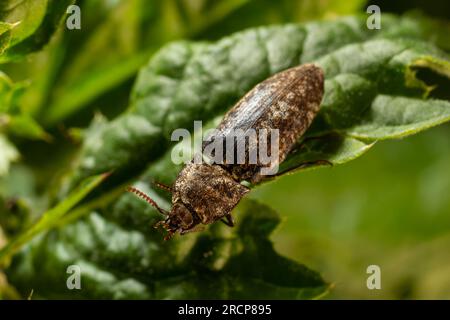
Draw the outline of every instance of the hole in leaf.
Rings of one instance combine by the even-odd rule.
[[[415,66],[411,68],[416,74],[416,78],[424,82],[427,86],[434,87],[430,92],[429,97],[432,98],[447,100],[450,100],[450,92],[448,89],[450,86],[450,79],[446,76],[439,73],[434,70],[424,66]]]

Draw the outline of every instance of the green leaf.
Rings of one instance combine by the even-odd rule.
[[[7,75],[0,71],[0,115],[9,111],[13,94],[13,90],[14,86],[12,81],[11,81]]]
[[[53,208],[44,213],[38,221],[25,231],[14,239],[9,242],[5,247],[0,250],[0,266],[8,263],[11,256],[25,244],[41,233],[55,226],[60,218],[79,202],[91,191],[103,181],[107,175],[103,174],[88,178],[79,186],[71,192],[65,200],[61,202]]]
[[[5,0],[0,5],[0,21],[3,25],[0,25],[0,48],[4,47],[0,52],[0,63],[3,63],[19,59],[32,52],[39,50],[45,45],[56,30],[65,14],[67,7],[75,1],[72,0]],[[1,31],[5,24],[4,23],[14,26],[9,32],[7,43],[2,41]]]
[[[104,3],[104,1],[87,1],[80,3],[83,14],[83,28],[91,32],[66,33],[53,52],[63,52],[65,63],[60,76],[53,84],[50,100],[47,104],[41,104],[43,122],[50,126],[73,116],[80,110],[91,107],[96,98],[107,99],[103,95],[107,92],[120,90],[120,85],[133,77],[139,69],[157,49],[167,42],[182,38],[187,39],[216,39],[232,32],[244,29],[250,26],[307,20],[338,14],[350,14],[362,7],[364,0],[349,0],[344,3],[334,0],[326,0],[319,3],[314,0],[285,0],[279,1],[239,0],[191,1],[170,0],[164,1],[129,0]],[[49,76],[45,74],[40,76],[48,81]],[[99,61],[98,56],[104,57]]]
[[[3,22],[0,21],[0,55],[3,53],[10,44],[11,38],[11,31],[14,27],[18,25],[18,23],[15,24]]]
[[[23,137],[31,139],[38,139],[46,141],[50,141],[51,137],[32,117],[22,111],[19,106],[20,104],[20,100],[24,92],[27,87],[27,83],[14,83],[4,74],[0,72],[0,131],[11,135]]]
[[[102,14],[106,15],[99,23],[97,17],[99,9],[98,4],[82,3],[81,7],[87,21],[87,26],[92,32],[84,33],[79,41],[82,45],[73,49],[75,53],[67,59],[71,62],[64,68],[60,81],[56,82],[51,97],[52,103],[44,110],[43,121],[48,125],[54,125],[59,121],[69,117],[88,105],[97,97],[133,77],[142,65],[146,63],[151,55],[164,44],[175,39],[198,36],[209,26],[237,10],[249,0],[215,1],[209,5],[202,3],[194,5],[189,2],[182,2],[173,0],[163,1],[128,0],[117,2]],[[89,19],[95,19],[95,23],[89,23]],[[100,62],[98,56],[104,57]],[[65,42],[59,45],[64,46]]]
[[[11,0],[7,1],[3,1],[0,7],[0,20],[9,23],[18,23],[19,25],[12,33],[11,45],[14,45],[22,41],[34,33],[42,22],[45,15],[48,0],[43,0],[34,1],[26,0],[24,1]]]
[[[31,139],[43,140],[48,142],[52,139],[50,135],[46,132],[44,130],[34,119],[29,116],[25,115],[16,115],[10,117],[7,120],[7,129],[9,134],[13,135]]]
[[[397,97],[383,95],[379,95],[373,101],[366,119],[360,124],[349,129],[347,133],[352,136],[360,139],[369,140],[380,140],[404,137],[446,122],[450,121],[450,117],[449,102],[440,100],[425,100],[402,97]]]
[[[4,234],[6,238],[10,238],[22,231],[29,226],[33,212],[39,212],[39,201],[37,201],[36,186],[35,178],[32,171],[27,167],[22,164],[16,164],[9,170],[8,174],[0,178],[0,229]],[[0,247],[5,245],[1,242]]]
[[[171,132],[177,128],[191,128],[193,120],[198,119],[205,121],[223,113],[254,85],[274,73],[303,62],[315,62],[325,70],[326,80],[322,109],[308,135],[317,135],[336,131],[345,137],[372,140],[382,138],[374,131],[370,131],[370,127],[390,126],[391,134],[384,130],[383,139],[396,138],[448,121],[449,101],[437,100],[433,102],[422,98],[430,89],[418,80],[411,82],[412,69],[418,62],[431,57],[439,63],[429,70],[446,74],[446,55],[428,43],[421,42],[423,31],[420,24],[409,19],[385,15],[382,30],[368,30],[362,17],[346,18],[333,21],[252,29],[238,33],[211,44],[184,42],[178,42],[161,49],[141,71],[135,85],[129,111],[113,121],[85,143],[74,181],[92,174],[115,169],[119,176],[129,178],[142,172],[144,163],[158,159],[171,144],[169,140]],[[376,116],[384,106],[390,108],[389,119]],[[404,98],[414,104],[405,109]],[[360,148],[355,148],[355,154],[360,155]]]
[[[147,61],[150,53],[156,49],[148,48],[143,49],[139,39],[141,35],[140,24],[142,6],[146,5],[148,11],[153,11],[154,3],[150,2],[145,3],[141,0],[120,1],[110,9],[100,13],[106,16],[101,20],[97,19],[99,9],[96,4],[83,3],[81,9],[84,15],[82,29],[87,29],[91,31],[81,33],[78,37],[83,37],[77,47],[73,49],[72,55],[64,69],[60,79],[54,85],[52,89],[52,104],[46,108],[43,121],[47,124],[52,125],[72,114],[80,109],[101,93],[116,86],[134,75],[141,65]],[[74,35],[66,35],[67,41],[77,41]],[[60,46],[66,46],[65,42],[61,41]],[[89,23],[91,18],[95,18],[95,22]],[[100,61],[98,56],[104,56]],[[94,13],[93,17],[87,16]]]
[[[327,166],[327,163],[318,163],[311,166],[306,166],[302,168],[298,168],[299,164],[313,163],[321,160],[325,160],[334,165],[342,164],[355,159],[363,154],[371,148],[375,143],[364,142],[360,140],[345,136],[338,133],[330,133],[314,139],[306,140],[299,149],[293,151],[285,161],[280,165],[279,172],[281,174],[299,170],[303,170],[321,166]]]
[[[36,296],[59,298],[91,298],[142,299],[146,298],[159,299],[263,298],[288,299],[300,298],[307,299],[316,298],[326,293],[328,287],[319,274],[292,260],[286,258],[276,253],[268,237],[281,220],[273,210],[248,199],[239,206],[240,224],[232,230],[220,224],[196,237],[192,235],[178,241],[164,242],[159,235],[153,236],[147,232],[127,227],[108,220],[96,213],[63,229],[52,232],[38,242],[34,242],[18,257],[23,263],[13,265],[10,269],[9,279],[25,291],[32,286]],[[132,195],[123,195],[109,213],[114,217],[128,215],[143,215],[147,221],[158,219],[144,203],[135,200]],[[72,264],[80,265],[83,290],[66,290],[66,267]],[[43,260],[33,258],[38,252],[47,257]],[[177,247],[185,247],[179,252],[185,252],[181,257],[177,252]],[[142,229],[150,227],[140,223]],[[131,208],[140,210],[130,212]]]

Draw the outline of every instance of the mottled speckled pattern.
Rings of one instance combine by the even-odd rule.
[[[312,122],[319,109],[323,94],[323,88],[324,78],[322,70],[313,64],[305,64],[276,74],[259,84],[242,98],[225,116],[218,128],[219,132],[216,136],[209,137],[213,141],[220,136],[226,138],[232,130],[239,129],[245,130],[254,129],[258,132],[261,129],[279,129],[279,151],[278,164],[282,162],[295,144],[308,128]],[[243,165],[230,164],[225,167],[231,172],[234,178],[239,181],[246,180],[256,183],[265,178],[260,174],[261,164],[252,165],[247,163]],[[258,149],[258,142],[250,143],[247,149],[246,160],[253,147]],[[270,150],[270,137],[268,150]]]
[[[235,129],[249,130],[279,129],[279,146],[278,163],[282,162],[298,140],[304,133],[312,122],[319,109],[323,94],[324,78],[322,70],[313,64],[305,64],[274,75],[256,86],[239,101],[225,116],[218,128],[219,132],[216,136],[210,137],[212,141],[219,137],[226,137]],[[176,232],[184,233],[193,230],[199,224],[209,224],[226,217],[231,219],[229,214],[239,201],[249,190],[239,183],[246,179],[255,184],[266,177],[260,174],[261,163],[251,164],[247,162],[243,164],[198,164],[190,163],[185,166],[179,174],[173,188],[172,209],[165,221],[161,223],[169,232],[169,237]],[[256,140],[249,144],[245,151],[247,155],[254,148],[258,148],[258,141]]]

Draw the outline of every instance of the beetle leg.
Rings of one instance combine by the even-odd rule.
[[[298,152],[306,147],[306,145],[309,141],[320,140],[321,140],[327,137],[328,134],[323,134],[325,135],[312,136],[306,137],[300,142],[295,144],[293,148],[288,152],[291,154]]]
[[[164,240],[167,241],[169,240],[174,236],[175,232],[171,231],[168,231],[167,235],[164,237]]]
[[[226,216],[220,220],[222,222],[228,226],[230,227],[234,227],[235,223],[234,225],[234,220],[231,214],[226,214],[228,215],[224,215]]]
[[[180,231],[180,235],[184,235],[188,233],[201,231],[204,230],[204,226],[198,225],[190,229]]]
[[[289,169],[289,170],[283,172],[276,175],[274,176],[280,176],[293,171],[310,167],[315,166],[322,165],[326,165],[333,166],[333,163],[327,160],[317,160],[313,161],[310,161],[301,163],[294,167]]]

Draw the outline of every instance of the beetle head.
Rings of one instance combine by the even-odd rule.
[[[193,230],[195,226],[199,224],[200,222],[197,215],[189,210],[180,200],[174,203],[170,212],[168,212],[157,205],[157,203],[146,194],[140,190],[134,187],[127,187],[127,191],[135,194],[147,202],[158,210],[162,214],[167,218],[155,224],[155,228],[162,226],[168,233],[164,239],[167,240],[173,237],[174,233],[180,232],[180,234],[183,234]]]
[[[168,233],[165,239],[167,240],[171,238],[175,233],[180,232],[181,235],[193,229],[199,222],[196,214],[192,213],[182,202],[177,202],[172,206],[172,210],[168,214],[165,220],[158,222],[155,226],[155,228],[162,226]]]

